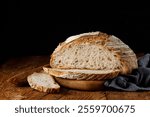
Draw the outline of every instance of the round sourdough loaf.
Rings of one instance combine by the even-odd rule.
[[[132,49],[118,38],[112,35],[108,35],[108,34],[100,32],[96,31],[98,32],[95,32],[85,33],[69,37],[67,40],[59,44],[57,48],[55,49],[50,58],[50,68],[48,68],[44,67],[44,71],[58,78],[64,78],[60,80],[62,81],[64,79],[81,80],[94,81],[92,80],[100,81],[106,79],[110,79],[115,77],[119,74],[128,74],[132,72],[132,70],[138,67],[137,63],[137,59],[135,54]]]

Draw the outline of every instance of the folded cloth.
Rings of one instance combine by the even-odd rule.
[[[147,54],[143,56],[138,59],[138,68],[133,70],[131,74],[129,75],[121,75],[116,77],[116,78],[109,80],[108,80],[103,84],[107,87],[108,87],[121,90],[127,91],[131,91],[146,90],[150,90],[150,54]]]

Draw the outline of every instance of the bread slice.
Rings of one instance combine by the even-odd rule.
[[[72,69],[73,72],[67,72],[71,78],[70,73],[72,74],[74,71],[74,69],[85,70],[96,70],[101,71],[100,75],[103,76],[102,74],[107,74],[107,70],[109,75],[110,71],[119,71],[120,74],[126,74],[131,73],[132,70],[138,67],[137,63],[137,59],[135,54],[131,48],[120,40],[120,39],[112,35],[109,35],[105,33],[97,32],[93,32],[91,33],[86,33],[70,37],[64,42],[60,44],[59,45],[52,54],[50,60],[50,66],[56,69],[50,70],[53,71],[62,71],[66,73],[66,70],[62,70],[65,69]],[[82,70],[79,74],[83,74]],[[61,76],[65,77],[65,74]],[[79,76],[83,76],[81,75],[76,75]]]
[[[110,79],[115,77],[119,74],[119,70],[106,70],[108,71],[104,70],[87,70],[71,69],[62,69],[43,67],[43,70],[47,73],[53,76],[65,79],[69,79],[84,80],[99,80]]]
[[[53,93],[59,92],[60,88],[59,84],[55,82],[54,78],[50,75],[45,73],[40,73],[34,72],[34,73],[28,76],[27,79],[28,82],[31,87],[32,88],[42,92]]]

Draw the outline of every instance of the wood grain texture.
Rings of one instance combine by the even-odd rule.
[[[143,91],[131,92],[117,91],[106,91],[106,95],[107,99],[112,100],[150,100],[150,91]]]
[[[29,57],[24,57],[12,58],[6,61],[2,64],[0,66],[0,99],[3,100],[149,100],[150,98],[150,91],[132,92],[126,92],[122,91],[110,90],[106,89],[101,91],[84,91],[74,90],[62,87],[61,88],[60,93],[52,94],[45,93],[37,91],[29,87],[28,83],[26,82],[22,84],[20,85],[13,83],[15,82],[23,79],[26,81],[26,77],[33,72],[39,71],[42,70],[42,66],[49,63],[49,56],[27,56]]]

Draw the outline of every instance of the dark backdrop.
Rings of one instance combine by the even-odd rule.
[[[150,9],[144,5],[144,7],[138,6],[133,8],[133,6],[129,7],[125,5],[125,7],[120,6],[114,7],[110,2],[110,7],[99,3],[89,4],[80,4],[73,2],[70,3],[70,5],[62,3],[57,3],[31,2],[25,3],[18,1],[10,1],[3,14],[3,21],[1,25],[2,29],[1,30],[1,41],[0,52],[1,58],[7,58],[11,56],[38,55],[47,55],[51,54],[59,42],[63,41],[69,36],[76,34],[87,32],[96,31],[100,31],[105,32],[109,34],[112,34],[118,37],[132,48],[136,53],[141,52],[146,53],[150,51],[149,43],[150,23]]]

